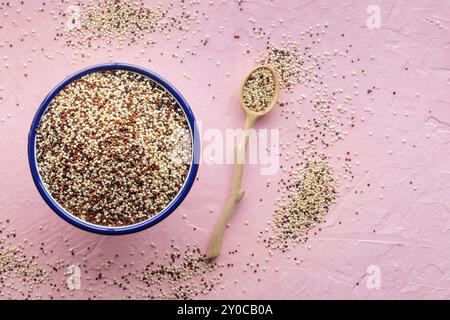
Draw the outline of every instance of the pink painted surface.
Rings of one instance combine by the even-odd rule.
[[[252,27],[261,27],[272,34],[272,42],[281,43],[284,34],[297,39],[301,31],[317,24],[330,24],[317,52],[331,51],[352,45],[350,56],[360,59],[357,64],[349,64],[349,58],[335,61],[337,74],[366,70],[368,75],[359,77],[358,118],[365,117],[337,146],[328,151],[334,159],[350,150],[360,165],[354,167],[355,180],[347,187],[341,182],[341,195],[317,235],[311,237],[307,244],[284,254],[277,253],[271,258],[262,244],[256,242],[258,232],[265,229],[267,220],[271,220],[278,181],[284,173],[269,177],[259,175],[259,166],[248,166],[245,171],[244,185],[247,191],[226,233],[223,252],[238,249],[238,255],[221,255],[219,262],[236,264],[234,268],[225,270],[222,291],[218,288],[205,298],[306,299],[351,299],[450,298],[450,115],[449,111],[450,57],[449,47],[450,3],[443,1],[303,1],[244,1],[241,12],[235,0],[210,4],[206,1],[190,9],[199,8],[208,14],[209,19],[201,22],[202,31],[192,35],[176,50],[177,33],[168,41],[159,34],[152,35],[159,44],[142,52],[139,44],[120,50],[110,49],[113,61],[139,65],[160,73],[180,90],[205,128],[236,128],[242,126],[244,117],[239,107],[238,93],[241,81],[266,43],[253,36]],[[17,229],[17,242],[25,238],[37,244],[43,242],[55,252],[43,260],[81,263],[80,254],[89,246],[89,266],[99,266],[119,252],[121,264],[133,262],[137,265],[148,263],[151,257],[130,256],[130,251],[141,252],[154,242],[163,252],[172,239],[179,246],[194,242],[205,249],[209,233],[227,197],[232,171],[231,165],[201,165],[197,181],[185,201],[170,217],[151,229],[129,236],[109,237],[90,234],[72,227],[55,215],[39,196],[29,173],[26,148],[28,130],[37,107],[48,92],[65,77],[83,67],[110,61],[108,49],[87,51],[89,56],[72,64],[73,50],[63,47],[63,41],[53,40],[59,20],[53,18],[51,13],[69,5],[67,1],[61,6],[49,0],[44,6],[34,1],[21,6],[12,0],[13,7],[0,9],[0,97],[0,221],[10,220],[10,227]],[[295,120],[285,122],[278,109],[257,124],[259,128],[281,128],[281,143],[289,142],[295,133]],[[83,278],[82,289],[73,292],[73,298],[91,298],[90,291],[101,288],[104,298],[122,298],[121,290],[104,288],[101,283]],[[381,10],[381,29],[369,30],[366,26],[367,6],[377,4]],[[369,289],[366,284],[369,265],[379,266],[381,274],[381,289]],[[330,76],[327,80],[331,90],[342,88],[351,92],[353,80],[344,81]],[[248,261],[266,266],[267,272],[255,275],[244,271]],[[295,107],[305,119],[311,116],[311,107],[307,103]],[[281,93],[282,100],[294,99],[305,91],[299,85],[293,94]],[[183,65],[170,56],[172,52],[187,56]],[[378,86],[374,101],[364,92],[373,86]],[[194,46],[205,35],[210,35],[208,46]],[[77,254],[72,256],[64,243],[65,237]],[[110,278],[121,273],[113,268],[105,275]],[[198,55],[188,56],[186,48],[192,48]],[[273,183],[271,189],[265,186],[268,179]],[[293,258],[304,259],[298,266]],[[373,115],[363,111],[370,107]]]

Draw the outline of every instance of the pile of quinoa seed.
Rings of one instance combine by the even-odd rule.
[[[273,100],[276,93],[276,80],[274,77],[273,72],[269,69],[264,67],[260,67],[253,71],[246,80],[243,87],[242,92],[242,96],[243,102],[245,106],[253,111],[258,112],[264,111],[266,109],[273,103]]]
[[[38,288],[47,283],[50,279],[50,273],[38,263],[36,255],[31,256],[26,253],[26,243],[22,243],[14,245],[7,242],[7,239],[14,235],[15,238],[15,232],[9,232],[6,238],[0,238],[0,298],[4,298],[3,291],[19,291],[23,298],[30,298],[34,288]],[[17,288],[14,280],[19,280],[21,285]]]
[[[195,25],[200,24],[200,20],[208,20],[207,13],[198,11],[198,1],[190,2],[181,1],[173,3],[161,2],[150,6],[142,1],[124,0],[110,0],[90,2],[76,0],[70,7],[62,6],[58,13],[61,22],[56,29],[55,39],[64,41],[66,47],[81,51],[81,60],[90,55],[90,49],[100,50],[108,46],[120,50],[136,44],[140,50],[140,54],[144,54],[144,49],[154,47],[161,37],[170,40],[171,34],[179,37],[177,43],[185,42],[194,29],[194,33],[201,31]],[[201,39],[205,46],[209,39]],[[196,55],[191,50],[189,54]],[[180,61],[184,60],[183,56]]]
[[[70,213],[85,221],[106,226],[123,226],[130,225],[143,221],[160,212],[175,198],[184,183],[190,167],[191,145],[187,145],[183,151],[185,161],[180,161],[179,156],[173,157],[175,149],[180,155],[180,133],[190,134],[188,123],[183,111],[173,96],[165,89],[147,77],[121,69],[91,73],[67,85],[52,101],[42,118],[36,134],[36,154],[39,173],[46,187],[54,199]]]
[[[285,186],[286,193],[277,202],[277,208],[274,214],[274,223],[272,226],[275,234],[267,241],[268,247],[286,250],[289,248],[290,241],[299,242],[306,240],[308,231],[318,224],[324,222],[324,218],[333,203],[338,196],[338,184],[332,168],[324,156],[322,159],[309,161],[304,167],[294,170],[289,173],[289,182]]]
[[[197,296],[206,295],[212,291],[221,281],[223,274],[218,272],[225,265],[209,261],[197,245],[187,245],[184,249],[174,246],[166,253],[162,262],[158,263],[149,263],[138,275],[138,280],[145,284],[144,297],[148,298],[149,293],[155,298],[184,300],[191,299]]]
[[[142,5],[138,6],[134,1],[114,0],[100,1],[102,2],[76,5],[76,11],[72,13],[72,17],[68,17],[71,13],[71,11],[64,13],[64,17],[69,19],[66,23],[66,27],[65,32],[57,35],[66,37],[68,45],[72,47],[82,46],[87,44],[88,47],[92,46],[92,41],[97,40],[110,40],[116,38],[120,41],[126,41],[130,43],[134,43],[139,39],[143,39],[147,33],[155,32],[161,21],[166,16],[167,11],[160,8],[153,8]]]
[[[99,254],[105,258],[91,259],[99,256],[98,250],[93,243],[77,249],[76,242],[59,235],[55,241],[35,242],[23,237],[25,234],[17,232],[10,224],[10,219],[0,222],[0,299],[64,299],[69,297],[76,298],[81,294],[86,295],[88,300],[107,298],[118,291],[120,299],[192,299],[206,295],[217,290],[223,280],[224,272],[234,266],[232,263],[224,264],[208,261],[196,244],[179,247],[172,241],[169,248],[151,243],[137,252],[135,247],[131,246],[126,254],[116,251]],[[80,288],[71,287],[74,274],[73,267],[79,268]],[[42,236],[53,230],[38,226],[38,233]],[[134,260],[138,256],[138,261]]]

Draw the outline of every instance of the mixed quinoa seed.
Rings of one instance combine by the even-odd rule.
[[[96,40],[109,40],[116,38],[121,42],[125,42],[132,43],[144,38],[146,34],[155,32],[157,28],[163,30],[163,26],[162,19],[166,17],[168,11],[161,8],[152,8],[144,5],[136,6],[134,1],[124,0],[125,1],[109,0],[96,3],[81,3],[76,6],[77,10],[71,14],[71,11],[62,13],[68,19],[64,33],[58,33],[57,37],[65,37],[67,45],[74,48],[87,46],[92,48],[92,42]]]
[[[144,54],[145,49],[153,47],[157,44],[157,36],[171,40],[171,33],[178,37],[177,44],[183,43],[192,32],[196,33],[201,31],[200,21],[208,20],[208,14],[199,10],[197,1],[188,3],[184,1],[177,3],[160,3],[150,6],[141,1],[127,0],[109,0],[89,2],[77,0],[69,8],[65,7],[58,12],[61,21],[56,30],[55,40],[61,40],[65,42],[65,46],[79,51],[75,51],[74,62],[80,57],[82,61],[89,55],[88,50],[97,50],[107,47],[113,47],[118,50],[137,44],[142,48],[138,54]],[[204,47],[207,43],[210,36],[205,36],[200,42]],[[175,58],[179,59],[181,64],[186,56],[177,54]],[[194,51],[188,50],[186,55],[195,55]],[[150,38],[155,34],[155,39]]]
[[[332,167],[324,156],[321,159],[308,161],[304,168],[293,170],[289,173],[289,182],[284,186],[285,195],[276,201],[277,207],[274,214],[273,233],[270,238],[266,240],[266,246],[272,249],[280,249],[284,251],[289,249],[291,242],[303,242],[307,240],[308,231],[324,221],[325,216],[338,196],[338,185],[336,176]]]
[[[180,247],[176,246],[173,238],[169,248],[164,249],[154,243],[150,243],[138,253],[133,247],[126,255],[117,253],[107,254],[107,258],[96,265],[88,258],[96,254],[96,248],[88,245],[74,250],[69,239],[61,236],[54,242],[35,242],[17,235],[15,230],[11,225],[11,220],[0,221],[0,299],[59,299],[67,297],[76,297],[77,291],[71,287],[69,279],[75,274],[71,270],[75,267],[80,269],[81,285],[80,290],[89,296],[88,300],[106,298],[115,289],[120,291],[123,299],[190,299],[206,295],[216,290],[222,280],[226,270],[235,267],[233,263],[222,264],[208,261],[197,244],[190,244]],[[55,256],[54,250],[61,245],[60,252],[66,252],[66,256]],[[49,229],[39,226],[39,234],[44,235]],[[29,253],[37,250],[39,253]],[[138,261],[132,260],[138,256]]]
[[[124,70],[109,70],[89,74],[67,85],[52,101],[40,122],[36,135],[36,154],[39,173],[46,187],[52,196],[62,207],[75,216],[90,223],[107,226],[122,226],[131,225],[143,221],[160,212],[175,198],[184,183],[190,168],[191,146],[189,126],[184,113],[176,100],[168,91],[152,80],[142,75]]]
[[[242,99],[245,106],[251,110],[256,112],[260,112],[270,107],[276,94],[276,80],[273,73],[270,69],[263,66],[253,71],[246,80],[243,87],[242,92]]]

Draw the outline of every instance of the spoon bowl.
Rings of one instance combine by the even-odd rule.
[[[250,114],[258,117],[266,114],[272,110],[276,103],[278,97],[279,89],[279,82],[277,74],[275,70],[271,67],[267,65],[263,65],[255,68],[249,73],[243,82],[241,86],[240,93],[240,104],[242,108],[247,113],[245,114]],[[250,108],[245,104],[244,99],[244,93],[243,93],[245,85],[251,76],[257,71],[263,69],[265,69],[271,72],[273,79],[275,83],[275,89],[274,94],[270,103],[264,110],[260,111],[255,111]]]

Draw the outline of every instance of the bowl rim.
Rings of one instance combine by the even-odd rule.
[[[195,180],[197,173],[199,164],[200,146],[199,134],[194,115],[187,102],[178,90],[166,80],[156,73],[147,69],[135,65],[123,63],[105,63],[84,68],[70,75],[57,85],[44,99],[37,110],[31,125],[30,131],[28,137],[28,159],[31,172],[34,183],[44,201],[56,214],[67,222],[83,230],[99,234],[108,235],[120,235],[138,232],[153,226],[168,217],[183,201],[189,192]],[[36,138],[36,133],[41,119],[54,97],[70,83],[88,74],[107,70],[124,70],[134,72],[145,76],[151,79],[160,85],[170,93],[177,101],[181,107],[188,121],[191,134],[192,148],[192,158],[189,172],[183,185],[177,195],[162,211],[146,220],[129,226],[117,227],[102,226],[87,222],[73,215],[64,209],[51,195],[45,186],[40,176],[36,159],[36,148],[35,144]]]

